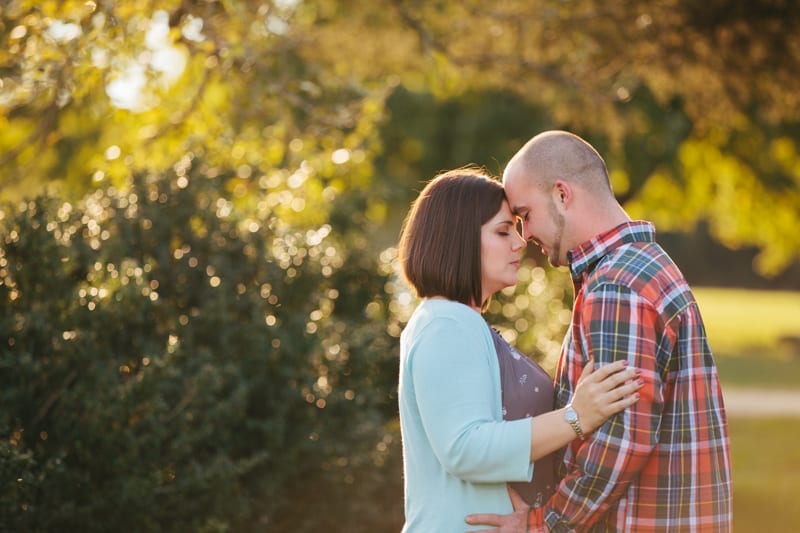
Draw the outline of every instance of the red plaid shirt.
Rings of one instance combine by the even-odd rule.
[[[649,222],[627,222],[571,251],[569,257],[576,295],[571,327],[567,333],[557,371],[556,395],[559,408],[568,403],[584,364],[592,357],[598,367],[622,358],[641,370],[644,382],[637,404],[608,420],[585,441],[575,440],[565,452],[561,484],[544,508],[530,512],[529,525],[533,531],[546,525],[551,531],[731,531],[731,464],[727,422],[717,371],[697,304],[681,272],[655,240],[655,230]]]

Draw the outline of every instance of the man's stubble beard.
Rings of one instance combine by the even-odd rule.
[[[556,226],[556,229],[553,241],[553,246],[548,257],[550,264],[555,267],[566,266],[560,264],[560,258],[565,222],[564,216],[557,211],[555,203],[551,198],[548,209],[549,213]]]

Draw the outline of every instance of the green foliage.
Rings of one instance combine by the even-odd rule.
[[[631,214],[655,220],[661,230],[689,231],[701,224],[728,247],[751,246],[762,250],[755,267],[765,275],[779,272],[799,256],[798,55],[799,18],[796,6],[763,0],[732,7],[722,0],[606,3],[591,0],[482,2],[252,0],[158,3],[13,0],[0,6],[0,165],[3,200],[46,196],[3,209],[0,219],[0,328],[6,341],[0,348],[0,524],[25,530],[396,530],[401,520],[399,441],[395,400],[397,338],[414,299],[396,278],[394,242],[409,202],[427,179],[443,169],[474,162],[499,175],[506,160],[530,135],[549,127],[572,129],[592,141],[607,159],[615,188]],[[512,342],[552,369],[571,300],[570,278],[531,253],[521,270],[522,284],[497,296],[487,316]]]
[[[317,513],[306,513],[298,531],[315,529],[348,512],[349,500],[329,495],[386,489],[382,477],[399,440],[385,423],[394,409],[396,338],[387,335],[381,322],[364,320],[366,311],[389,307],[376,259],[356,248],[345,252],[337,227],[287,225],[274,216],[235,206],[236,174],[218,172],[188,156],[166,174],[138,174],[129,190],[101,189],[76,205],[46,197],[3,211],[0,289],[3,344],[0,348],[0,423],[4,487],[0,495],[1,523],[13,530],[257,531],[283,521],[297,512],[303,486],[315,488]],[[383,515],[382,508],[359,509],[366,529]]]
[[[724,0],[605,3],[594,0],[510,0],[490,5],[477,0],[459,2],[302,0],[296,1],[164,2],[145,10],[136,2],[39,2],[16,0],[0,8],[0,161],[5,197],[17,197],[56,183],[67,196],[110,184],[125,187],[131,170],[159,172],[190,150],[211,164],[253,173],[266,168],[289,168],[297,147],[329,158],[339,148],[371,161],[384,149],[395,173],[433,157],[436,171],[449,167],[448,161],[489,163],[496,172],[520,143],[543,128],[570,128],[594,142],[609,161],[616,190],[631,212],[653,220],[665,230],[687,232],[706,222],[713,236],[730,248],[753,246],[761,250],[754,267],[763,275],[776,275],[797,260],[800,247],[795,227],[799,218],[797,133],[800,122],[798,54],[784,53],[799,47],[800,9],[792,3],[759,0],[732,7]],[[385,100],[399,86],[429,96],[436,113],[450,118],[450,127],[426,132],[416,143],[363,145],[385,109]],[[416,113],[420,130],[431,125],[429,117]],[[401,183],[419,182],[413,171]],[[394,120],[408,119],[395,111]]]
[[[505,338],[521,352],[535,360],[554,376],[563,339],[570,323],[573,294],[571,279],[565,269],[555,270],[547,264],[547,259],[540,254],[532,254],[532,257],[523,262],[519,271],[519,283],[514,287],[506,288],[493,299],[485,315],[487,321],[498,329]]]
[[[331,66],[313,52],[316,16],[325,16],[308,6],[250,0],[233,2],[161,3],[155,8],[142,9],[138,2],[35,2],[20,0],[0,9],[0,82],[4,91],[0,104],[0,167],[4,168],[5,195],[26,195],[46,184],[58,184],[65,197],[76,197],[96,186],[127,186],[131,168],[158,172],[189,151],[201,155],[208,164],[240,169],[267,167],[285,168],[299,149],[329,154],[338,148],[356,149],[365,133],[364,121],[373,120],[372,97],[357,81],[331,72]]]

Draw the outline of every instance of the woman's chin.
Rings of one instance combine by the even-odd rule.
[[[515,279],[507,281],[502,288],[503,289],[512,287],[516,286],[518,282],[518,278],[516,276]]]

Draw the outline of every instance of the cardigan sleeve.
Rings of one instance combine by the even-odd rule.
[[[530,419],[503,421],[499,413],[499,380],[495,353],[483,334],[488,332],[451,317],[439,317],[432,320],[419,334],[411,354],[410,369],[419,410],[425,433],[437,458],[447,472],[466,481],[479,482],[530,481],[533,471],[530,456],[532,423]]]

